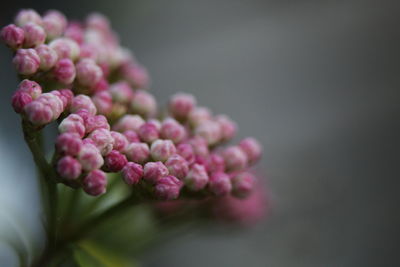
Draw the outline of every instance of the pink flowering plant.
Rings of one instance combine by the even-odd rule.
[[[97,13],[91,14],[82,22],[70,21],[60,12],[51,10],[41,16],[35,10],[25,9],[18,13],[13,24],[3,27],[1,31],[1,38],[14,54],[12,62],[21,81],[11,99],[12,108],[21,116],[23,134],[38,169],[38,178],[44,186],[42,191],[46,214],[44,222],[47,235],[47,239],[40,256],[28,261],[21,256],[21,265],[45,266],[71,262],[84,266],[133,266],[132,258],[159,237],[167,233],[172,228],[193,221],[199,223],[212,220],[249,224],[263,216],[266,206],[266,199],[260,182],[250,169],[261,157],[262,150],[259,142],[250,136],[233,145],[227,143],[236,136],[237,124],[225,115],[215,115],[207,108],[198,105],[194,96],[184,93],[177,93],[168,99],[164,109],[149,91],[150,79],[147,70],[136,60],[128,49],[121,46],[117,34],[113,32],[106,17]],[[54,141],[42,138],[42,130],[51,124],[56,126],[58,134]],[[49,156],[43,149],[45,143],[53,143],[54,150]]]

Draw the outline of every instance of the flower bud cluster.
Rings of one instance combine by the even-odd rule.
[[[65,184],[80,186],[90,195],[96,196],[106,192],[107,180],[106,172],[119,173],[126,184],[140,190],[136,185],[144,183],[156,197],[165,200],[177,199],[181,193],[194,194],[198,192],[216,196],[231,195],[242,199],[250,195],[254,187],[254,176],[247,171],[261,156],[261,145],[253,138],[245,138],[236,145],[224,146],[236,136],[237,124],[225,115],[213,115],[209,108],[198,106],[194,96],[184,93],[178,93],[172,96],[168,103],[168,112],[160,112],[155,97],[145,90],[149,87],[149,78],[146,70],[136,62],[127,49],[120,46],[118,38],[111,28],[108,19],[99,14],[90,14],[84,23],[70,22],[59,11],[49,11],[42,16],[32,10],[21,10],[14,22],[1,30],[1,39],[16,52],[13,61],[19,74],[29,78],[22,81],[12,99],[12,107],[33,125],[43,126],[57,120],[59,135],[56,141],[56,170]],[[47,84],[56,84],[56,88],[70,88],[42,92],[41,82]]]

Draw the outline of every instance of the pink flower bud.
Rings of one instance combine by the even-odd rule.
[[[232,187],[232,194],[237,197],[239,198],[243,198],[247,197],[251,193],[254,188],[255,180],[254,176],[251,173],[247,172],[243,172],[236,175],[231,179]]]
[[[179,123],[175,120],[171,118],[166,118],[163,122],[161,126],[161,130],[160,134],[163,139],[168,139],[175,143],[175,144],[181,142],[186,136],[186,132],[184,127]]]
[[[118,151],[120,152],[124,152],[128,145],[128,139],[122,134],[118,132],[112,131],[110,131],[112,138],[113,136],[114,142],[113,149]]]
[[[60,97],[52,93],[44,93],[40,95],[35,101],[40,102],[48,106],[49,106],[53,113],[52,120],[54,120],[58,119],[61,114],[64,110],[64,106],[62,101]]]
[[[93,140],[97,148],[100,152],[102,155],[106,155],[112,151],[113,147],[114,139],[113,139],[109,130],[105,129],[97,129],[90,133],[89,138]]]
[[[164,162],[171,156],[176,153],[176,149],[172,141],[168,140],[157,140],[152,143],[151,148],[151,154],[152,158],[156,161],[160,161]]]
[[[162,162],[158,161],[156,162],[149,162],[145,164],[144,169],[144,178],[146,181],[151,183],[154,184],[161,178],[168,175],[169,173],[168,169],[167,168]]]
[[[132,89],[127,82],[123,81],[112,84],[110,87],[110,90],[113,100],[117,102],[124,103],[128,103],[133,100],[134,94]]]
[[[74,156],[78,155],[82,148],[83,144],[81,138],[77,135],[73,133],[69,133],[68,132],[61,134],[57,137],[56,142],[56,148],[59,153],[63,153],[69,155]]]
[[[191,111],[193,110],[196,104],[196,100],[193,95],[188,94],[184,93],[178,93],[174,95],[170,98],[169,105],[169,110],[170,112],[175,118],[180,119],[186,119]]]
[[[34,49],[18,49],[13,59],[13,63],[18,73],[24,75],[29,75],[33,74],[38,70],[40,62],[40,59],[37,53]]]
[[[113,150],[105,156],[105,166],[108,171],[114,172],[118,172],[124,168],[124,167],[128,162],[126,156],[122,154],[118,151],[117,150]]]
[[[65,30],[64,35],[66,37],[73,40],[79,44],[82,44],[83,42],[84,36],[84,32],[83,28],[79,23],[75,22],[70,22]]]
[[[207,171],[210,173],[220,172],[224,172],[225,170],[225,162],[223,157],[217,154],[213,153],[208,157],[206,165],[207,167]]]
[[[208,145],[206,140],[203,137],[199,136],[195,136],[189,140],[189,143],[192,147],[194,151],[195,155],[202,156],[207,156],[209,153]]]
[[[182,182],[174,176],[169,175],[164,177],[163,177],[158,180],[155,186],[155,194],[157,198],[164,200],[172,200],[178,198],[182,184]]]
[[[190,123],[192,126],[196,126],[205,121],[207,121],[211,119],[211,112],[208,108],[202,107],[197,107],[191,111],[188,116],[188,119]]]
[[[58,129],[60,133],[67,133],[65,132],[77,134],[81,139],[85,134],[85,129],[83,119],[79,116],[75,114],[70,114],[69,116],[64,119],[63,120],[59,125]]]
[[[145,123],[139,128],[138,133],[139,136],[142,141],[147,143],[151,143],[159,138],[159,132],[154,124],[150,123]]]
[[[134,185],[138,183],[143,176],[143,167],[139,164],[132,162],[128,162],[122,170],[122,177],[125,183],[129,185]]]
[[[215,121],[219,124],[221,131],[221,137],[222,141],[227,141],[231,139],[235,136],[237,130],[237,126],[235,122],[231,120],[228,116],[224,115],[219,115],[215,117]]]
[[[79,161],[82,165],[83,170],[87,171],[91,171],[97,169],[99,169],[104,163],[104,162],[103,158],[96,146],[84,140],[84,143],[80,152],[78,155],[78,159]]]
[[[75,66],[71,60],[67,58],[63,58],[63,59],[58,60],[53,69],[52,70],[55,80],[61,83],[66,85],[70,84],[74,81],[76,74]]]
[[[69,89],[63,89],[59,90],[56,90],[52,91],[52,93],[58,95],[62,101],[63,103],[64,110],[68,108],[72,102],[72,100],[74,96],[73,92]]]
[[[97,196],[106,193],[106,189],[107,183],[106,175],[103,171],[99,170],[92,170],[85,178],[84,176],[82,187],[83,185],[83,190],[88,194],[93,196]]]
[[[66,58],[70,59],[74,62],[79,56],[80,52],[80,48],[78,44],[78,43],[71,39],[67,38],[57,38],[49,43],[49,46],[56,51],[57,54],[59,59],[63,59]]]
[[[108,32],[110,29],[110,23],[108,19],[103,15],[99,13],[92,13],[87,17],[86,22],[87,27],[90,28],[96,29],[101,31]]]
[[[146,69],[143,67],[139,65],[135,64],[124,64],[122,67],[121,71],[124,78],[136,89],[145,89],[149,87],[150,81],[149,75]]]
[[[226,169],[229,171],[235,171],[242,170],[247,167],[247,162],[248,160],[246,155],[240,147],[236,146],[230,146],[223,151],[223,156],[225,161]]]
[[[103,77],[104,78],[101,78],[99,82],[94,85],[91,89],[94,93],[96,93],[108,90],[109,86],[109,84],[107,80]],[[104,75],[104,70],[103,73]]]
[[[262,147],[260,143],[255,139],[251,137],[248,137],[239,142],[239,146],[244,152],[246,154],[250,164],[253,164],[261,158],[262,152]]]
[[[136,132],[137,132],[141,125],[145,123],[143,119],[138,115],[124,115],[123,117],[119,119],[117,123],[115,124],[113,128],[117,131],[124,132],[128,130],[132,130]]]
[[[195,130],[195,133],[205,139],[209,145],[214,145],[220,141],[221,139],[221,130],[220,125],[216,122],[209,120],[208,121],[204,121],[199,124],[198,125]]]
[[[13,24],[3,27],[1,31],[0,35],[2,39],[9,48],[16,49],[21,48],[24,41],[24,30],[21,28]]]
[[[46,32],[48,39],[53,39],[59,37],[63,34],[65,29],[67,25],[67,20],[65,16],[60,12],[55,10],[51,10],[47,12],[46,13],[43,18],[43,26]]]
[[[81,85],[90,87],[94,86],[97,82],[99,82],[103,75],[102,69],[96,64],[94,60],[87,58],[83,59],[82,59],[77,63],[76,68],[76,76],[78,81]]]
[[[21,113],[26,105],[32,102],[32,96],[27,93],[23,91],[19,90],[17,90],[14,94],[12,98],[12,104],[13,108],[16,113]]]
[[[203,165],[197,164],[193,164],[190,169],[188,173],[184,179],[185,184],[189,189],[194,191],[198,191],[204,188],[207,184],[209,180],[209,177],[206,170]]]
[[[176,153],[183,157],[188,163],[188,164],[192,164],[194,162],[195,158],[194,152],[192,147],[191,145],[186,143],[181,143],[183,144],[179,144],[176,148]]]
[[[44,44],[42,44],[35,48],[35,49],[40,59],[40,63],[39,68],[44,71],[46,71],[52,68],[56,63],[58,59],[57,53],[51,48],[48,46]]]
[[[70,108],[70,112],[74,113],[82,109],[88,110],[90,114],[95,115],[96,115],[97,111],[96,107],[90,97],[86,95],[81,95],[78,95],[73,98]]]
[[[150,154],[149,147],[146,143],[132,143],[128,145],[125,152],[129,160],[137,163],[141,163],[141,164],[147,161],[149,157]]]
[[[38,101],[33,101],[24,106],[24,113],[26,114],[27,118],[32,124],[37,125],[43,125],[47,124],[51,122],[53,117],[53,112],[51,109],[51,107]]]
[[[38,97],[42,94],[42,89],[40,85],[37,82],[26,79],[22,81],[21,82],[18,87],[18,90],[29,94],[32,98],[32,99],[36,99]]]
[[[28,23],[32,22],[37,24],[40,25],[42,24],[42,19],[41,17],[35,10],[31,9],[22,9],[24,10],[20,10],[15,19],[15,24],[21,27]]]
[[[97,45],[89,43],[84,43],[80,45],[80,58],[88,58],[97,61],[100,52]]]
[[[140,142],[140,139],[136,132],[132,130],[128,130],[123,133],[126,138],[127,138],[129,144],[130,143],[136,143]]]
[[[62,178],[69,179],[76,179],[80,176],[82,169],[82,167],[78,160],[77,160],[70,156],[65,156],[59,160],[57,164],[57,171]]]
[[[179,155],[175,154],[168,158],[168,159],[165,163],[165,165],[168,169],[170,174],[178,178],[178,179],[182,179],[188,174],[189,168],[188,162],[182,157]]]
[[[150,117],[154,115],[157,111],[157,105],[155,100],[153,96],[149,93],[145,91],[139,90],[137,91],[136,91],[133,99],[131,103],[131,107],[133,112],[146,117]]]
[[[43,28],[40,26],[34,23],[31,22],[26,24],[22,27],[24,31],[24,36],[25,36],[23,45],[27,48],[35,47],[41,44],[43,44],[46,38],[46,34]]]
[[[210,176],[209,183],[209,190],[217,196],[222,196],[227,194],[231,192],[232,187],[230,179],[228,175],[222,172],[218,172],[220,173],[215,173]]]
[[[106,115],[111,113],[113,105],[111,95],[109,91],[101,91],[96,93],[92,96],[92,100],[96,107],[98,112],[101,114],[105,114]]]
[[[159,132],[161,129],[161,122],[159,120],[152,118],[148,120],[147,119],[147,123],[154,125]]]

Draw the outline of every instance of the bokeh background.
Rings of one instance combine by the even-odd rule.
[[[249,267],[256,266],[400,266],[399,246],[400,234],[399,185],[400,144],[400,65],[400,5],[398,1],[340,0],[334,1],[290,0],[204,0],[200,1],[178,0],[163,1],[143,0],[108,1],[100,0],[40,1],[2,1],[0,11],[0,26],[8,24],[19,8],[32,7],[42,12],[50,8],[59,9],[69,17],[81,19],[91,11],[99,11],[109,16],[124,45],[132,49],[138,58],[150,71],[153,82],[152,91],[162,103],[174,92],[185,91],[195,94],[202,105],[209,106],[218,113],[227,113],[240,124],[239,137],[254,136],[262,142],[266,153],[258,169],[265,174],[271,193],[272,207],[270,215],[265,221],[249,229],[235,233],[218,228],[203,228],[195,229],[149,251],[140,259],[144,266],[189,266],[193,267],[214,266]],[[11,55],[5,47],[0,47],[1,80],[0,99],[0,266],[12,266],[18,262],[9,238],[13,236],[30,251],[41,243],[40,204],[31,156],[22,140],[18,116],[12,112],[9,101],[17,82],[11,63]]]

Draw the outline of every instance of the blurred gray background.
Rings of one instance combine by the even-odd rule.
[[[168,96],[177,91],[185,91],[195,94],[201,104],[211,107],[215,112],[229,114],[240,126],[239,138],[251,135],[262,141],[266,154],[259,166],[266,174],[272,195],[273,209],[268,219],[253,228],[229,235],[220,230],[197,229],[149,252],[141,259],[145,266],[189,266],[193,267],[214,266],[364,266],[400,266],[399,165],[400,65],[400,5],[398,1],[323,1],[211,0],[195,1],[181,0],[159,1],[101,1],[72,0],[68,1],[15,1],[1,4],[0,21],[1,26],[9,23],[19,8],[32,7],[42,12],[50,8],[59,9],[71,18],[82,18],[94,9],[109,16],[124,45],[132,49],[138,58],[150,71],[153,82],[153,92],[159,100],[165,103]],[[37,185],[32,181],[33,163],[20,133],[19,118],[12,111],[9,100],[17,82],[11,63],[11,55],[5,47],[0,47],[1,70],[0,141],[0,182],[0,229],[31,229],[31,234],[19,233],[21,237],[31,239],[24,243],[34,243],[40,235],[38,209]],[[3,267],[16,261],[5,252],[13,251],[4,241],[0,246],[3,253]],[[24,227],[11,227],[20,224]]]

